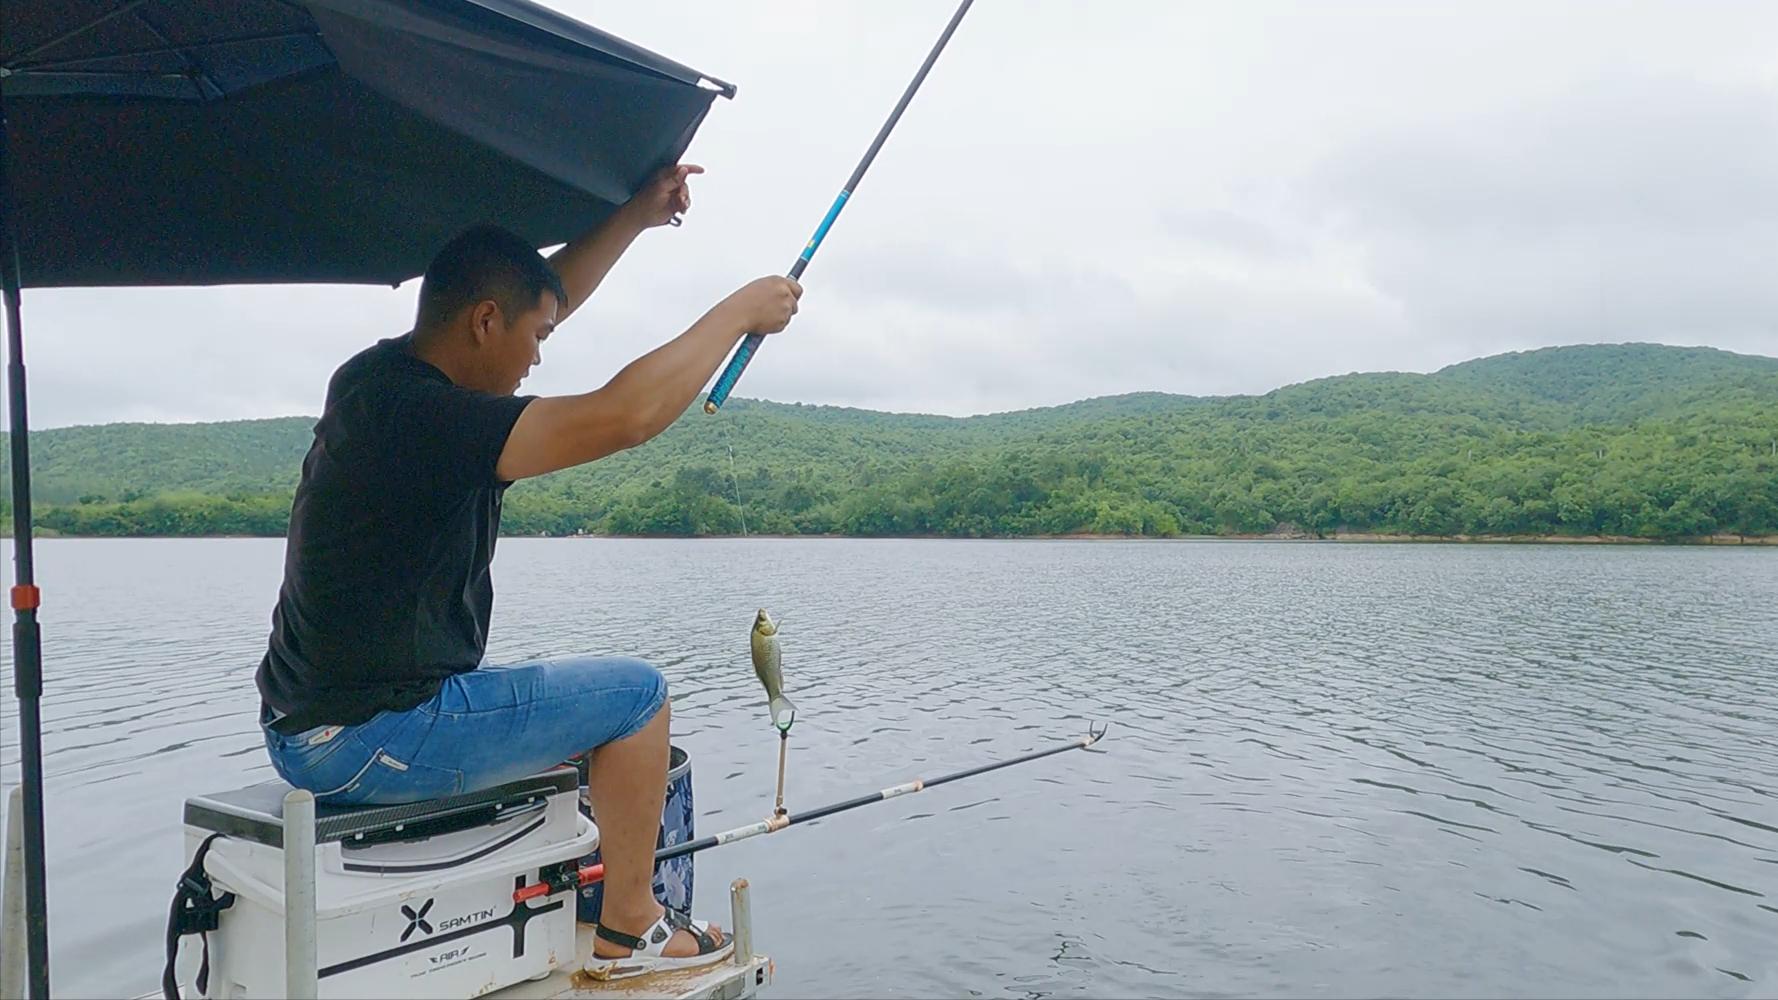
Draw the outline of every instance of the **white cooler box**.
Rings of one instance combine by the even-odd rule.
[[[598,847],[598,830],[578,809],[578,773],[566,767],[481,792],[408,805],[317,809],[316,915],[320,997],[473,997],[549,973],[576,960],[575,893],[566,891],[515,905],[513,891],[555,875]],[[285,987],[282,799],[291,787],[276,781],[187,800],[184,815],[188,864],[203,840],[218,832],[204,863],[217,892],[237,895],[209,937],[208,998],[282,997]],[[186,945],[181,967],[193,967],[198,941]]]

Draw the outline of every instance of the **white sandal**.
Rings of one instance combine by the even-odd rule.
[[[596,937],[631,950],[631,955],[619,958],[609,958],[593,954],[583,968],[592,979],[604,981],[629,978],[655,972],[697,967],[721,961],[733,953],[733,940],[727,937],[720,946],[709,930],[710,922],[691,919],[668,907],[661,917],[639,938],[599,925],[595,929]],[[684,930],[696,936],[700,950],[694,955],[670,957],[662,953],[677,930]]]

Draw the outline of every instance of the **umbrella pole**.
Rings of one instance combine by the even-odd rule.
[[[34,579],[26,385],[21,323],[21,276],[9,171],[10,164],[4,103],[0,96],[0,280],[7,326],[9,418],[14,529],[15,583],[10,593],[15,616],[13,628],[15,688],[20,710],[25,845],[28,982],[31,1000],[49,998],[40,704],[42,689],[41,649],[37,612],[39,596]]]

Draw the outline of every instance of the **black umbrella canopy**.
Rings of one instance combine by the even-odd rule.
[[[679,159],[718,92],[732,97],[734,87],[524,0],[59,0],[0,5],[0,91],[8,126],[6,161],[24,287],[306,282],[396,283],[415,276],[449,236],[476,222],[497,221],[539,246],[563,242],[592,226],[635,192],[653,170]]]

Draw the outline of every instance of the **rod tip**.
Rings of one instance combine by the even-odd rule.
[[[705,413],[709,415],[714,415],[717,411],[717,407],[715,403],[711,401],[706,401],[703,407]]]

